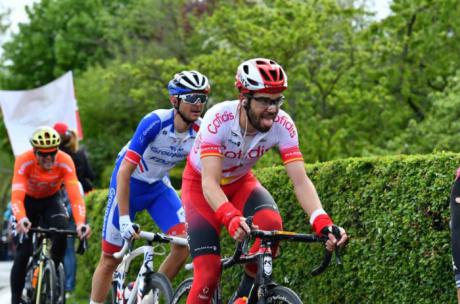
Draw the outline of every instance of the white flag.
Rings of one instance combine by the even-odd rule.
[[[0,105],[3,113],[3,117],[7,130],[14,154],[16,156],[31,148],[29,140],[34,130],[40,126],[48,126],[52,127],[57,122],[64,122],[68,125],[70,129],[77,130],[80,138],[82,137],[81,127],[78,116],[77,103],[74,92],[72,72],[68,72],[51,83],[35,89],[22,91],[0,91]]]

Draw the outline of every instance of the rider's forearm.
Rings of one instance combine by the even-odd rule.
[[[11,196],[11,203],[12,211],[15,217],[18,222],[23,218],[27,216],[24,204],[25,191],[13,190]]]
[[[125,215],[129,215],[129,200],[130,186],[129,188],[130,182],[130,175],[127,175],[125,171],[120,170],[117,176],[117,199],[119,211],[120,216]]]
[[[303,210],[310,216],[311,216],[314,211],[323,207],[321,203],[315,187],[309,178],[306,178],[305,182],[301,185],[294,186],[294,191],[297,199]]]
[[[75,179],[65,180],[65,187],[68,194],[69,199],[73,217],[75,222],[77,226],[80,225],[85,224],[86,220],[86,208],[85,203],[81,194],[78,181],[75,176]]]
[[[202,187],[204,196],[208,203],[214,211],[221,205],[226,202],[228,201],[228,199],[224,192],[222,190],[219,183],[213,179],[207,178],[203,178],[202,183]]]

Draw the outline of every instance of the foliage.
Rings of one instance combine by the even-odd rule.
[[[274,262],[275,278],[299,293],[305,303],[456,303],[455,291],[451,266],[449,228],[449,192],[460,158],[458,154],[443,154],[423,156],[402,156],[371,158],[357,158],[345,159],[307,166],[308,173],[315,185],[325,208],[337,223],[346,228],[352,239],[343,254],[343,268],[333,265],[323,274],[317,277],[311,277],[309,271],[320,262],[322,251],[319,245],[294,244],[284,243],[282,247],[282,256]],[[308,220],[296,201],[290,182],[282,167],[274,167],[256,171],[256,175],[277,201],[286,230],[306,232]],[[84,269],[78,272],[78,292],[82,295],[87,295],[90,284],[90,279],[100,253],[100,235],[94,232],[89,253],[79,259],[79,265],[87,265]],[[102,217],[106,203],[107,190],[93,192],[87,201],[89,218],[94,231],[101,231]],[[238,282],[241,269],[236,267],[223,273],[224,299],[228,298]],[[223,241],[224,255],[230,255],[235,245],[225,231]],[[144,229],[152,229],[151,222],[145,213],[137,219]],[[173,282],[174,287],[189,273],[182,272]]]
[[[423,121],[419,122],[412,120],[409,125],[406,133],[390,142],[391,149],[403,153],[430,153],[436,151],[460,151],[460,144],[457,139],[460,129],[460,123],[458,118],[460,117],[460,72],[456,76],[449,78],[446,88],[441,92],[432,93],[429,97],[432,104],[431,110]]]
[[[253,57],[268,57],[281,62],[289,77],[285,108],[295,120],[298,129],[301,149],[307,162],[325,161],[344,157],[425,152],[456,149],[450,132],[456,129],[442,127],[429,129],[439,118],[443,100],[448,94],[455,100],[454,84],[448,84],[459,68],[459,20],[456,16],[459,1],[395,0],[392,6],[393,14],[380,22],[374,22],[364,10],[357,7],[353,1],[321,0],[317,1],[275,0],[253,1],[235,0],[229,1],[209,0],[205,1],[127,0],[106,1],[44,0],[29,9],[30,23],[21,25],[19,33],[6,45],[4,59],[11,63],[3,67],[5,74],[3,88],[26,88],[45,83],[69,69],[75,70],[77,95],[85,134],[85,141],[97,172],[105,177],[98,184],[105,185],[116,154],[129,138],[143,114],[157,108],[169,107],[165,86],[173,74],[183,69],[197,69],[210,77],[212,88],[210,106],[220,101],[237,98],[234,80],[236,68],[243,60]],[[452,126],[456,125],[454,115],[443,115],[443,125]],[[422,141],[420,127],[431,134],[432,141]],[[272,152],[260,166],[274,163],[277,156]]]

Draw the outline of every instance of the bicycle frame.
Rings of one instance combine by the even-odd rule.
[[[144,278],[146,273],[154,271],[153,266],[153,259],[154,255],[160,255],[159,253],[155,253],[153,245],[149,244],[138,248],[124,255],[122,261],[119,265],[114,273],[113,278],[113,284],[116,284],[116,298],[117,303],[122,304],[124,303],[124,284],[126,276],[129,270],[130,265],[133,259],[143,254],[144,258],[141,268],[138,273],[133,288],[127,301],[128,304],[135,303],[136,298],[138,302],[140,302],[143,294],[145,285]]]
[[[257,263],[258,268],[254,282],[247,299],[247,304],[265,304],[271,292],[279,288],[286,288],[273,281],[272,276],[273,256],[271,248],[275,243],[285,240],[292,241],[310,243],[318,242],[324,244],[328,238],[309,234],[304,234],[286,231],[275,231],[251,230],[250,234],[242,243],[238,243],[236,249],[231,257],[221,259],[222,269],[229,268],[237,264]],[[323,272],[328,266],[331,260],[333,253],[328,251],[324,247],[324,252],[323,259],[320,265],[312,270],[311,273],[314,276]],[[250,237],[262,240],[260,246],[257,252],[250,254],[246,254]],[[214,304],[222,304],[220,280],[212,300]],[[341,264],[339,252],[337,247],[336,252],[337,263]],[[188,270],[193,269],[193,264],[188,264],[184,267]],[[297,297],[297,295],[291,290],[289,291]]]
[[[123,258],[113,275],[112,286],[114,290],[117,304],[124,304],[124,289],[125,281],[131,262],[138,256],[143,255],[144,259],[141,267],[138,273],[133,287],[127,300],[127,304],[141,303],[142,297],[145,291],[145,282],[146,274],[154,272],[154,267],[153,260],[155,255],[164,255],[166,251],[160,252],[154,250],[153,242],[162,243],[172,243],[187,246],[188,244],[187,240],[182,238],[164,235],[160,233],[155,233],[143,231],[139,231],[139,237],[147,240],[147,245],[139,247],[132,251],[128,251],[132,246],[132,242],[125,242],[123,247],[119,252],[112,254],[116,258]]]
[[[49,250],[48,245],[48,243],[49,239],[45,237],[41,242],[41,243],[38,248],[40,249],[39,259],[39,263],[38,278],[38,282],[36,290],[37,297],[36,298],[36,304],[40,303],[41,290],[42,286],[43,275],[42,277],[44,264],[47,259],[51,259]],[[37,238],[36,234],[33,234],[33,244],[36,244],[36,238]]]
[[[31,289],[29,290],[34,290],[36,297],[34,302],[38,304],[42,301],[41,297],[43,285],[43,275],[45,266],[48,261],[52,261],[50,250],[50,245],[51,241],[50,239],[51,235],[56,234],[77,235],[76,231],[64,230],[60,230],[55,228],[43,229],[45,228],[35,227],[30,228],[30,232],[32,232],[32,236],[33,252],[31,257],[28,263],[33,263],[33,270],[38,266],[38,271],[37,275],[38,279],[36,286],[35,287],[32,279]],[[83,240],[80,240],[80,244],[77,253],[83,253],[86,249],[87,245],[85,237]],[[58,265],[51,264],[55,266],[53,271],[57,272],[60,266]],[[44,234],[40,241],[38,239],[40,234]],[[64,287],[60,285],[59,290],[63,291]],[[25,236],[22,234],[21,239]],[[35,276],[35,272],[31,275]],[[26,290],[28,288],[25,286]]]

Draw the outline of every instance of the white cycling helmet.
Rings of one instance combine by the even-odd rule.
[[[262,58],[254,58],[246,61],[240,64],[237,70],[235,85],[241,93],[245,94],[258,92],[261,93],[278,93],[284,91],[287,87],[287,77],[281,65],[270,59]]]

